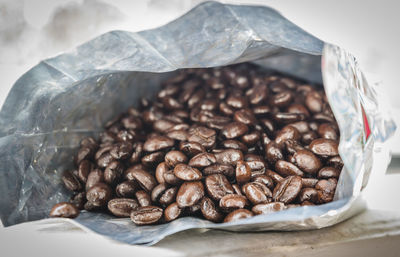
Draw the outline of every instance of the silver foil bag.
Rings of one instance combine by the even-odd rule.
[[[113,31],[102,35],[78,47],[73,51],[41,62],[25,74],[15,83],[6,100],[0,113],[0,216],[4,225],[8,226],[22,222],[46,218],[51,208],[55,203],[68,200],[71,194],[62,186],[60,178],[63,171],[73,167],[73,158],[81,139],[87,136],[98,136],[107,120],[135,105],[142,96],[152,97],[163,80],[175,74],[177,69],[221,66],[243,62],[251,62],[266,68],[289,74],[311,82],[323,84],[333,111],[338,122],[341,136],[339,150],[345,165],[340,177],[334,201],[324,205],[299,207],[267,215],[262,215],[228,224],[215,224],[208,221],[190,217],[181,218],[170,223],[150,226],[136,226],[128,219],[118,219],[107,214],[82,212],[80,216],[73,221],[88,229],[116,240],[132,244],[154,244],[166,236],[183,230],[195,228],[215,228],[236,231],[298,230],[320,228],[336,224],[360,212],[365,206],[360,197],[360,191],[366,184],[377,154],[382,147],[377,147],[394,133],[396,127],[392,120],[385,116],[373,86],[368,84],[353,57],[342,49],[317,39],[281,16],[278,12],[266,7],[225,5],[214,2],[207,2],[198,6],[180,18],[164,26],[151,30],[134,33],[123,31]],[[384,170],[389,163],[384,163],[379,168]]]

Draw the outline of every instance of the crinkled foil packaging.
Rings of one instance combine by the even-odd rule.
[[[170,223],[151,226],[136,226],[128,219],[117,219],[106,214],[82,212],[73,222],[89,230],[129,244],[153,244],[165,237],[179,231],[195,228],[216,228],[234,231],[303,230],[322,228],[336,224],[362,211],[366,207],[360,193],[367,182],[381,144],[394,133],[396,126],[383,110],[373,86],[366,81],[353,56],[341,48],[321,41],[290,22],[274,10],[266,7],[226,5],[214,2],[205,2],[171,23],[155,29],[134,33],[123,31],[113,31],[102,35],[78,47],[72,51],[41,62],[26,73],[15,83],[6,100],[0,113],[0,217],[5,226],[48,217],[49,210],[55,203],[69,199],[71,195],[62,185],[60,178],[63,171],[73,167],[73,157],[82,138],[88,136],[97,136],[107,120],[131,106],[142,96],[152,97],[162,81],[176,73],[178,69],[222,66],[242,62],[251,62],[266,68],[289,74],[324,86],[332,109],[338,122],[341,136],[339,150],[345,164],[339,180],[334,202],[318,206],[306,206],[266,215],[261,215],[227,224],[214,224],[208,221],[190,217],[181,218]],[[386,169],[389,159],[378,168]]]

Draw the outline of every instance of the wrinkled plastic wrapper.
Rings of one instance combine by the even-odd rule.
[[[288,74],[310,82],[323,84],[330,104],[338,123],[341,135],[339,150],[345,165],[341,173],[334,201],[324,205],[299,207],[267,215],[261,215],[227,224],[216,224],[198,218],[184,217],[167,224],[137,227],[128,219],[116,218],[104,213],[83,212],[74,221],[83,227],[116,240],[132,244],[154,244],[166,236],[183,230],[195,228],[216,228],[234,231],[305,230],[330,226],[349,218],[366,207],[359,193],[366,184],[380,144],[393,134],[396,127],[391,119],[385,116],[372,85],[368,84],[353,57],[343,49],[321,41],[287,20],[274,10],[266,7],[225,5],[207,1],[178,19],[162,27],[137,33],[115,31],[104,34],[78,47],[74,51],[43,61],[26,73],[15,83],[6,100],[0,114],[0,214],[3,224],[7,226],[22,222],[45,218],[55,203],[68,200],[71,195],[62,185],[60,178],[63,171],[73,167],[73,157],[82,138],[89,136],[98,136],[105,122],[138,102],[142,96],[152,97],[159,87],[161,81],[177,73],[178,69],[222,66],[242,62],[251,62],[266,68]]]

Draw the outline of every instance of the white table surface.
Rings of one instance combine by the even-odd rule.
[[[163,0],[129,1],[118,0],[88,1],[39,0],[33,1],[24,0],[9,1],[0,0],[0,106],[14,82],[25,72],[41,60],[68,50],[102,33],[115,29],[137,31],[160,26],[184,13],[201,1]],[[388,93],[390,101],[394,109],[394,117],[400,122],[400,103],[397,99],[400,95],[400,78],[397,74],[400,53],[397,49],[400,44],[399,30],[400,18],[396,1],[385,1],[381,3],[374,1],[289,1],[285,0],[273,1],[222,1],[224,2],[265,4],[277,9],[285,16],[307,31],[324,40],[344,47],[355,55],[364,71],[373,79],[382,81],[382,88]],[[43,248],[49,242],[58,256],[71,256],[68,254],[98,253],[98,256],[110,256],[118,248],[118,257],[134,253],[138,256],[162,256],[188,254],[193,240],[200,240],[193,251],[198,255],[209,254],[204,236],[210,239],[227,240],[227,238],[252,239],[261,241],[277,237],[276,246],[286,246],[282,248],[274,248],[276,252],[268,252],[280,256],[279,249],[287,249],[290,256],[295,253],[309,255],[331,250],[332,245],[339,244],[346,249],[346,244],[355,238],[361,240],[361,234],[348,234],[345,225],[338,225],[346,231],[337,241],[328,236],[323,244],[313,244],[312,239],[305,247],[289,234],[260,233],[247,235],[213,231],[196,231],[184,232],[165,240],[151,248],[123,245],[67,225],[60,225],[55,221],[39,221],[0,229],[0,249],[6,249],[7,256],[21,256],[26,253],[54,256],[52,252],[44,252]],[[400,162],[391,169],[390,175],[384,175],[384,170],[372,177],[365,193],[370,209],[367,213],[348,222],[348,227],[357,224],[372,224],[367,228],[372,238],[381,237],[387,233],[394,235],[393,239],[398,241],[400,212],[400,205],[395,201],[390,205],[388,200],[398,195],[397,190],[400,180]],[[400,154],[400,136],[396,136],[391,143],[396,154]],[[317,231],[309,234],[309,238],[331,234],[327,228],[324,232]],[[236,255],[242,252],[231,252],[221,246],[220,256]],[[368,249],[369,241],[365,238],[357,247]],[[388,240],[384,250],[397,245]],[[241,250],[246,249],[245,245],[237,243]],[[293,243],[296,247],[286,247]],[[311,247],[317,250],[310,252]],[[292,238],[286,243],[286,238]],[[268,248],[272,245],[264,244]]]

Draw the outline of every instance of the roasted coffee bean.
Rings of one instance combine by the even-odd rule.
[[[301,178],[304,174],[302,170],[301,170],[295,165],[289,162],[281,160],[280,160],[276,162],[275,167],[276,172],[280,174],[280,175],[284,177],[291,176],[301,176]]]
[[[222,135],[226,137],[227,139],[231,139],[239,137],[247,133],[248,132],[248,128],[244,123],[238,122],[232,122],[224,126],[224,127],[221,131]]]
[[[87,191],[96,184],[104,181],[104,176],[103,172],[99,169],[95,169],[91,171],[88,176],[85,188],[86,188],[86,192]]]
[[[62,202],[53,206],[50,212],[50,217],[55,217],[70,218],[74,218],[78,216],[79,214],[79,209],[74,205],[70,203],[66,202]]]
[[[253,125],[256,123],[256,119],[254,115],[251,110],[247,109],[243,109],[239,110],[234,113],[234,117],[233,117],[235,121],[240,122],[249,126]]]
[[[261,106],[256,106],[252,108],[254,115],[256,115],[258,117],[263,117],[267,116],[271,114],[272,110],[269,106],[265,105],[259,105]]]
[[[81,182],[86,183],[87,181],[88,176],[91,171],[93,167],[93,165],[90,161],[86,160],[82,160],[84,161],[81,161],[78,167],[78,177]]]
[[[169,169],[169,168],[166,163],[167,162],[163,162],[159,163],[156,169],[155,173],[155,177],[158,183],[160,183],[160,184],[165,182],[164,175]]]
[[[334,178],[338,179],[339,178],[340,172],[339,170],[333,167],[324,167],[318,171],[318,176],[316,176],[320,179],[325,179]]]
[[[311,116],[310,115],[309,112],[305,106],[301,104],[294,104],[290,105],[287,109],[287,112],[292,113],[298,113],[303,114],[307,117]],[[302,127],[304,124],[303,122]],[[307,126],[308,128],[308,125]]]
[[[283,210],[287,209],[286,208],[285,204],[281,202],[275,202],[271,203],[261,203],[254,206],[253,205],[252,212],[256,215],[262,215],[260,214],[266,215],[264,214],[269,214]]]
[[[254,216],[254,214],[250,211],[246,209],[237,209],[228,214],[225,218],[223,222],[225,223],[228,222],[234,222],[239,220],[242,219],[248,218]]]
[[[159,202],[158,201],[162,194],[166,191],[168,187],[167,184],[163,183],[165,184],[159,184],[155,187],[153,189],[151,193],[151,199],[153,203]]]
[[[285,126],[284,128],[279,131],[275,139],[275,142],[278,146],[281,150],[284,145],[285,141],[289,140],[293,140],[296,141],[300,139],[300,132],[295,128],[289,125],[290,126]]]
[[[251,180],[252,182],[256,182],[261,183],[265,185],[270,189],[272,190],[274,187],[274,182],[272,178],[264,174],[258,174],[260,175],[252,176]]]
[[[163,136],[156,136],[146,140],[143,146],[144,151],[151,152],[160,151],[158,150],[169,148],[173,146],[174,144],[174,140],[170,138]]]
[[[295,152],[293,156],[294,160],[294,164],[298,167],[303,171],[310,174],[315,174],[322,166],[322,164],[320,160],[311,151],[305,150],[300,150],[296,152]]]
[[[241,142],[237,140],[226,140],[221,143],[221,145],[222,147],[228,149],[234,149],[239,150],[243,152],[247,152],[248,149],[246,145]]]
[[[130,213],[134,210],[139,207],[138,203],[137,201],[133,199],[123,198],[116,198],[109,201],[107,207],[108,205],[108,210],[114,215],[118,217],[130,217]]]
[[[320,125],[319,126],[317,131],[319,135],[323,138],[327,139],[338,140],[338,135],[337,130],[334,126],[333,124],[328,123],[324,123]]]
[[[335,156],[330,158],[326,161],[326,163],[327,165],[335,168],[339,170],[340,171],[341,171],[344,165],[343,161],[340,156]]]
[[[181,215],[182,211],[182,210],[175,201],[174,203],[171,203],[164,211],[164,215],[165,221],[169,222],[176,219]]]
[[[237,183],[242,184],[247,183],[251,178],[251,170],[249,166],[245,161],[240,160],[236,162],[236,171],[235,169],[236,179]]]
[[[242,209],[249,204],[245,196],[241,195],[233,194],[228,194],[221,198],[219,202],[219,205],[222,210],[229,212],[235,209]]]
[[[234,192],[234,188],[233,190],[232,186],[228,180],[224,175],[220,174],[213,174],[208,176],[207,176],[205,180],[205,185],[208,195],[215,200],[219,201],[222,197],[228,194],[233,194]]]
[[[116,184],[120,179],[123,173],[124,169],[123,165],[121,163],[117,161],[113,161],[107,166],[104,172],[104,181],[109,184],[112,185]]]
[[[246,161],[251,170],[251,175],[252,177],[260,174],[264,174],[266,170],[267,166],[263,160],[253,160],[249,161]]]
[[[284,157],[280,147],[273,141],[272,141],[266,145],[265,152],[266,158],[270,164],[274,165],[278,160],[282,160]]]
[[[314,188],[303,188],[300,192],[298,198],[300,202],[308,201],[313,203],[317,201],[317,197],[318,193],[316,189]]]
[[[243,153],[239,150],[231,149],[227,149],[215,154],[217,164],[234,165],[236,165],[237,162],[241,160],[243,160]]]
[[[202,173],[206,176],[213,174],[222,174],[228,177],[232,177],[235,176],[235,171],[232,165],[218,164],[213,164],[203,169]]]
[[[143,158],[141,160],[142,164],[146,166],[147,167],[155,167],[161,162],[164,160],[165,153],[163,152],[153,152],[153,153],[143,156]]]
[[[276,129],[274,124],[273,121],[272,121],[268,119],[262,119],[260,120],[262,127],[263,127],[265,132],[269,135],[271,136],[275,133],[275,129]]]
[[[318,191],[318,195],[317,198],[319,203],[326,203],[332,201],[335,193],[335,191],[337,184],[337,180],[333,178],[329,178],[328,180],[322,179],[324,180],[319,180],[317,184],[315,185],[315,189],[319,190]]]
[[[249,99],[250,103],[254,105],[257,105],[266,100],[268,96],[268,87],[265,85],[259,85],[254,87],[254,91],[250,94]]]
[[[234,108],[239,109],[246,107],[247,105],[246,99],[243,97],[241,96],[231,95],[227,98],[226,102],[228,105]]]
[[[273,197],[274,201],[277,201],[285,203],[285,204],[290,203],[295,199],[300,192],[300,191],[302,187],[302,182],[301,177],[297,176],[291,176],[287,177],[279,183],[278,183],[273,192]]]
[[[216,134],[215,130],[200,126],[189,131],[189,135],[188,140],[190,142],[195,142],[201,144],[204,148],[208,149],[212,148],[215,144],[216,140]]]
[[[180,141],[187,141],[189,136],[188,132],[185,130],[171,130],[165,135],[168,137],[175,140]]]
[[[165,161],[168,166],[172,168],[181,163],[185,163],[189,160],[188,159],[183,153],[179,151],[174,150],[169,152],[165,155]]]
[[[312,112],[315,113],[319,113],[322,111],[322,107],[323,105],[321,96],[315,91],[311,91],[306,95],[305,104],[308,109]]]
[[[270,177],[271,177],[271,179],[275,182],[273,183],[277,184],[285,179],[277,173],[271,170],[267,169],[266,171],[266,175]]]
[[[203,168],[211,165],[217,162],[217,159],[215,155],[211,153],[203,152],[205,153],[200,153],[191,158],[188,164],[193,167],[199,168]]]
[[[164,178],[164,181],[168,184],[173,185],[177,185],[181,184],[182,180],[181,180],[177,177],[175,175],[173,171],[174,170],[168,170],[163,174]]]
[[[253,146],[260,141],[261,136],[259,132],[258,131],[255,131],[248,133],[242,136],[241,139],[248,147]]]
[[[137,184],[133,181],[124,181],[116,186],[116,194],[118,197],[125,198],[133,198],[137,189]]]
[[[106,206],[107,202],[111,199],[112,195],[112,189],[106,184],[100,182],[91,187],[87,192],[86,195],[87,200],[93,204],[93,205],[101,207]]]
[[[272,197],[272,193],[269,188],[265,185],[261,183],[255,182],[251,182],[244,185],[243,184],[242,190],[245,195],[250,202],[255,205],[261,203],[269,202]]]
[[[298,121],[302,121],[306,119],[306,117],[304,114],[300,113],[294,113],[282,112],[278,112],[273,115],[274,120],[279,123],[282,124],[286,124],[293,123]]]
[[[62,180],[64,184],[64,185],[67,189],[74,192],[79,191],[82,189],[82,186],[77,177],[70,172],[68,171],[67,171],[63,173]]]
[[[179,164],[175,166],[174,171],[175,176],[182,180],[187,181],[194,181],[202,179],[202,173],[197,169],[185,164]]]
[[[159,207],[153,206],[143,206],[137,208],[131,212],[130,217],[133,222],[137,225],[147,225],[157,223],[161,218],[163,214],[163,210]]]
[[[176,187],[172,187],[167,189],[166,189],[164,193],[160,196],[158,201],[162,206],[166,206],[170,204],[174,201],[175,201],[178,190],[178,188]]]
[[[134,170],[130,168],[132,170],[130,171],[135,181],[139,184],[141,188],[148,192],[151,192],[153,189],[157,184],[157,183],[153,175],[152,175],[148,172],[144,170],[138,169],[134,169]]]
[[[81,161],[88,159],[91,159],[93,155],[94,152],[92,148],[87,147],[83,146],[85,147],[81,147],[78,152],[76,157],[75,161],[78,165]]]
[[[304,144],[308,145],[314,140],[318,138],[318,135],[313,131],[309,131],[302,134],[301,139],[301,140]]]
[[[213,222],[219,222],[223,219],[223,215],[221,213],[216,207],[214,203],[211,199],[207,197],[203,197],[200,203],[200,209],[204,218]]]
[[[144,207],[146,206],[150,206],[152,204],[151,201],[151,196],[146,191],[142,190],[135,192],[135,196],[140,206]]]
[[[147,168],[142,164],[136,164],[124,171],[124,173],[123,178],[130,181],[134,181],[135,180],[134,175],[134,170],[146,170],[147,172]]]
[[[132,164],[140,162],[144,151],[143,147],[143,143],[139,142],[133,146],[134,148],[133,152],[129,160],[130,163]]]
[[[338,151],[338,145],[337,141],[328,139],[319,138],[314,140],[310,143],[310,150],[315,154],[322,157],[326,157],[335,156],[339,154]]]
[[[317,184],[318,180],[319,179],[311,178],[302,178],[302,187],[304,188],[309,187],[313,188]]]
[[[242,192],[239,185],[237,184],[232,184],[232,188],[233,188],[235,194],[242,195],[244,194]]]
[[[111,156],[115,159],[118,160],[123,160],[128,158],[131,156],[133,149],[133,147],[131,143],[127,142],[123,142],[115,145],[110,151]]]
[[[288,106],[292,101],[293,99],[293,93],[290,91],[282,91],[272,97],[271,102],[271,104],[280,108]]]
[[[82,210],[86,201],[86,193],[84,192],[80,192],[71,197],[71,200],[70,198],[69,202],[74,205],[80,210]]]
[[[102,168],[104,168],[108,166],[111,162],[115,160],[115,158],[109,153],[111,152],[107,152],[105,153],[98,158],[100,159],[97,159],[97,165]]]
[[[184,182],[180,187],[177,193],[176,200],[180,208],[189,207],[195,205],[204,195],[204,187],[202,183],[200,182]]]
[[[193,142],[181,142],[179,145],[179,149],[188,156],[190,156],[192,157],[200,153],[205,152],[206,152],[205,148],[199,143]]]

